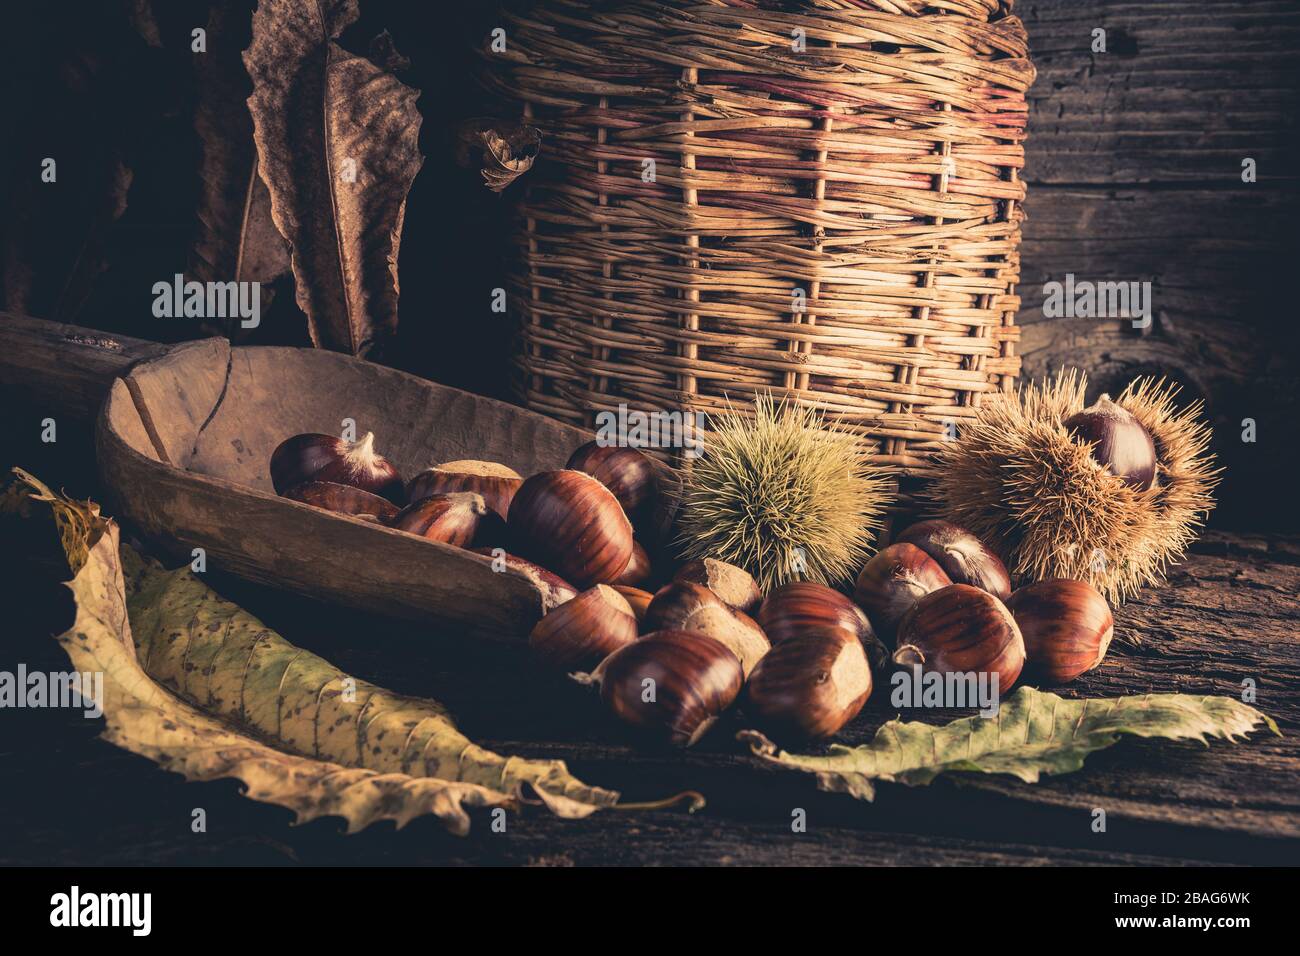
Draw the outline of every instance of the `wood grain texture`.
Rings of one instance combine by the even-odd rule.
[[[1295,184],[1298,174],[1292,158],[1300,142],[1295,109],[1300,100],[1300,7],[1290,0],[1165,0],[1154,5],[1113,0],[1022,0],[1016,7],[1028,30],[1039,79],[1030,92],[1030,120],[1026,178],[1033,184],[1176,183],[1240,187],[1243,158],[1256,159],[1261,182]],[[1092,52],[1093,30],[1105,29],[1107,53]]]
[[[0,388],[21,390],[25,399],[54,416],[64,415],[84,421],[94,419],[113,380],[137,362],[163,355],[168,347],[160,344],[72,325],[52,322],[0,311]]]

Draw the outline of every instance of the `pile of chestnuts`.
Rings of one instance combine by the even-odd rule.
[[[525,477],[500,463],[472,460],[452,461],[428,467],[404,482],[395,466],[375,450],[373,434],[352,442],[324,434],[300,434],[283,441],[275,450],[269,463],[273,487],[284,497],[486,555],[503,556],[506,566],[523,571],[546,591],[548,607],[557,605],[596,585],[617,585],[634,591],[651,581],[650,555],[634,531],[633,521],[649,526],[658,495],[655,464],[634,448],[604,447],[592,441],[575,452],[566,468]]]
[[[1081,580],[1043,580],[1015,590],[1003,562],[973,534],[947,521],[931,520],[912,525],[862,567],[851,597],[823,584],[793,581],[764,595],[746,570],[708,558],[673,568],[645,548],[659,495],[655,463],[637,449],[586,444],[573,453],[565,468],[525,477],[498,463],[468,460],[433,465],[406,481],[375,449],[372,434],[354,442],[308,433],[285,440],[271,458],[271,478],[279,495],[486,555],[499,556],[543,587],[549,609],[530,632],[528,645],[539,664],[597,688],[603,707],[645,740],[677,746],[694,745],[733,705],[752,724],[784,743],[821,740],[834,735],[862,710],[873,689],[873,666],[919,667],[928,671],[997,674],[1001,693],[1026,674],[1051,683],[1070,680],[1100,664],[1114,632],[1110,609],[1099,593]]]
[[[944,673],[998,674],[1000,693],[1010,689],[1023,673],[1054,684],[1069,681],[1101,664],[1113,636],[1113,616],[1102,594],[1084,581],[1048,578],[1012,591],[1010,578],[1003,562],[974,535],[949,521],[931,520],[912,525],[865,564],[855,583],[854,600],[867,614],[880,637],[894,643],[893,663]]]

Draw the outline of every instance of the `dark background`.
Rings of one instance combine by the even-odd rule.
[[[1295,862],[1296,839],[1279,839],[1267,814],[1296,805],[1294,759],[1286,740],[1235,747],[1128,743],[1090,758],[1087,772],[1032,787],[990,781],[977,788],[943,780],[926,789],[884,788],[872,808],[814,791],[805,778],[757,769],[722,738],[682,757],[637,754],[569,689],[540,684],[531,668],[423,629],[323,607],[213,575],[213,584],[295,642],[370,680],[447,702],[469,736],[497,750],[568,759],[575,773],[643,800],[691,787],[710,794],[707,814],[602,815],[578,823],[526,816],[502,839],[477,821],[469,839],[449,838],[427,819],[343,839],[336,819],[291,829],[288,812],[242,799],[234,782],[191,784],[95,739],[96,725],[64,711],[9,711],[0,722],[0,777],[11,783],[0,803],[0,863],[488,863],[733,862],[1024,863]],[[1092,371],[1095,391],[1114,390],[1142,371],[1169,374],[1206,403],[1227,475],[1212,522],[1217,528],[1272,533],[1300,528],[1295,494],[1297,225],[1300,221],[1297,116],[1300,99],[1300,3],[1278,0],[1169,0],[1156,6],[1104,0],[1037,0],[1016,6],[1028,27],[1040,76],[1032,94],[1021,318],[1026,377],[1074,363]],[[198,145],[191,126],[195,90],[188,31],[207,20],[207,4],[190,0],[9,5],[1,33],[0,259],[6,296],[16,269],[31,269],[31,293],[2,307],[166,342],[199,334],[181,321],[153,319],[151,284],[184,269],[193,235]],[[401,331],[386,360],[436,380],[490,394],[505,393],[509,327],[488,309],[488,290],[504,284],[511,192],[499,199],[451,161],[450,127],[479,112],[471,51],[493,19],[489,5],[362,0],[362,19],[342,40],[358,53],[385,27],[412,66],[402,79],[421,91],[423,168],[410,194],[401,250]],[[1126,610],[1125,627],[1156,639],[1116,649],[1121,663],[1075,688],[1090,695],[1164,689],[1171,673],[1191,672],[1181,690],[1230,693],[1237,660],[1268,669],[1281,688],[1300,678],[1281,644],[1258,647],[1251,636],[1265,612],[1279,630],[1295,597],[1296,542],[1210,533],[1168,589],[1152,589]],[[66,625],[67,598],[20,548],[0,548],[0,575],[9,616],[0,667],[60,668],[61,653],[46,635]],[[0,424],[6,459],[75,494],[98,496],[87,430],[61,424],[56,446],[38,441],[40,411],[4,394]],[[1121,321],[1043,319],[1042,284],[1070,272],[1089,280],[1154,281],[1158,320],[1142,335]],[[263,323],[258,342],[307,342],[291,294],[281,294]],[[105,216],[106,172],[119,159],[135,172],[121,218]],[[1214,667],[1189,668],[1179,636],[1196,630],[1217,647]],[[31,183],[43,155],[59,156],[60,188],[37,192]],[[817,827],[806,841],[789,839],[789,807],[806,807]],[[1107,836],[1088,830],[1092,795],[1116,810]],[[848,739],[856,743],[891,713],[876,699]],[[208,809],[211,833],[190,834],[190,809]],[[1110,53],[1090,53],[1091,30],[1107,29]],[[1241,159],[1257,159],[1259,183],[1241,183]],[[1259,442],[1242,444],[1240,421],[1257,419]]]
[[[1298,435],[1296,253],[1300,246],[1300,131],[1300,20],[1296,0],[1179,0],[1153,6],[1100,0],[1026,0],[1015,7],[1029,29],[1039,79],[1032,91],[1022,280],[1024,375],[1039,376],[1069,363],[1090,370],[1094,392],[1118,390],[1137,374],[1156,372],[1183,383],[1185,397],[1204,399],[1215,428],[1215,449],[1228,469],[1212,524],[1235,529],[1300,529],[1297,495],[1289,494]],[[152,283],[183,271],[194,234],[199,144],[192,127],[195,87],[189,30],[208,21],[209,2],[103,2],[12,5],[7,16],[0,198],[0,248],[5,271],[0,307],[167,342],[202,334],[185,320],[158,320],[151,315]],[[510,204],[520,184],[498,197],[453,163],[451,131],[460,120],[487,112],[474,81],[475,48],[496,20],[493,3],[435,4],[364,0],[361,19],[341,39],[359,54],[386,27],[411,65],[402,80],[421,91],[423,168],[409,196],[400,260],[400,333],[383,360],[434,380],[507,398],[511,320],[488,310],[490,290],[503,285],[511,245]],[[1072,272],[1082,280],[1153,281],[1156,320],[1141,333],[1122,320],[1046,320],[1041,311],[1043,284]],[[306,344],[305,324],[287,287],[278,295],[253,342]],[[118,158],[135,173],[121,218],[105,217],[106,175]],[[32,173],[47,154],[60,158],[60,185],[45,189]],[[13,268],[32,271],[31,294],[14,296]],[[1257,420],[1258,442],[1241,442],[1242,419]],[[1259,182],[1242,183],[1241,162],[1256,159]],[[1108,53],[1089,50],[1095,28],[1107,30]]]

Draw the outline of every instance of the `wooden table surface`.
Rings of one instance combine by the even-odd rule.
[[[1061,692],[1092,697],[1166,690],[1199,694],[1237,694],[1248,677],[1258,685],[1258,706],[1277,719],[1284,737],[1256,734],[1249,742],[1212,744],[1124,741],[1089,758],[1083,771],[1030,785],[1007,778],[966,776],[916,788],[883,784],[873,805],[816,790],[810,777],[761,765],[731,739],[736,726],[721,724],[698,749],[684,754],[642,752],[628,745],[584,691],[537,672],[524,655],[464,642],[417,627],[326,607],[209,574],[210,581],[291,639],[355,674],[402,692],[434,697],[449,705],[470,737],[497,751],[566,760],[583,779],[642,801],[693,788],[707,796],[705,811],[603,812],[583,821],[559,821],[539,811],[511,817],[505,833],[494,833],[481,814],[468,838],[453,838],[425,819],[397,833],[388,823],[348,837],[335,819],[293,828],[289,812],[242,799],[234,781],[190,784],[96,738],[95,722],[66,711],[9,711],[0,723],[0,778],[9,781],[0,815],[0,864],[277,863],[528,864],[1014,864],[1300,863],[1300,635],[1300,540],[1210,534],[1164,587],[1148,590],[1117,614],[1117,639],[1102,668]],[[4,646],[0,667],[59,668],[62,651],[40,632],[36,607],[54,606],[39,581],[22,585],[31,617]],[[859,743],[894,714],[879,691],[841,739]],[[207,811],[207,833],[191,833],[192,810]],[[807,811],[807,833],[791,832],[794,809]],[[1091,829],[1096,808],[1106,810],[1106,833]],[[933,710],[916,716],[936,722],[959,714]],[[24,582],[20,567],[9,567],[7,580]]]

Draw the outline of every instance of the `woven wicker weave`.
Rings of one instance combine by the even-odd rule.
[[[885,464],[904,474],[925,474],[946,422],[967,419],[988,391],[1010,388],[1019,369],[1014,325],[1027,90],[1034,77],[1024,28],[1004,0],[854,0],[668,2],[541,0],[527,14],[505,17],[507,52],[486,55],[485,81],[544,132],[542,151],[520,205],[521,234],[513,304],[523,317],[518,389],[528,407],[589,427],[596,412],[619,408],[715,411],[770,389],[823,410],[860,434]]]

